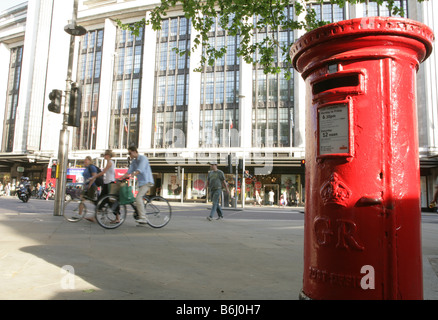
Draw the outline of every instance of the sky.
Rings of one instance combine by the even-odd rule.
[[[5,10],[16,5],[20,4],[24,2],[26,2],[26,0],[0,0],[0,12]]]

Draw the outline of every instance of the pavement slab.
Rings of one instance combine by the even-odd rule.
[[[63,217],[53,216],[53,202],[34,200],[22,205],[15,199],[0,198],[0,299],[49,300],[122,300],[126,299],[143,300],[296,300],[302,287],[304,222],[301,210],[275,209],[247,208],[243,211],[226,211],[224,220],[207,222],[208,206],[196,204],[175,205],[171,222],[162,229],[154,229],[148,226],[137,227],[131,215],[122,226],[114,230],[103,229],[97,224],[84,220],[77,223],[68,222]],[[438,215],[423,214],[423,235],[424,299],[438,299],[438,222]]]

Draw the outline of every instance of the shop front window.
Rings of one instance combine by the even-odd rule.
[[[193,201],[201,201],[205,202],[207,194],[206,186],[207,184],[207,174],[201,173],[186,173],[183,178],[175,173],[165,173],[161,176],[163,176],[160,195],[167,199],[181,199],[182,194],[184,199],[184,200]]]
[[[245,202],[248,204],[252,204],[257,205],[257,192],[261,199],[261,205],[270,206],[288,206],[286,207],[302,206],[304,199],[304,188],[302,184],[304,178],[299,174],[270,174],[272,175],[260,176],[256,176],[251,178],[245,177]],[[241,177],[239,177],[236,191],[239,203],[241,200]],[[233,175],[229,175],[230,190],[235,184]]]
[[[207,193],[206,192],[207,174],[194,173],[192,174],[188,174],[187,177],[187,190],[186,199],[191,200],[205,200],[206,198]]]

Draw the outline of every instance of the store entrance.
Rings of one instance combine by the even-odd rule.
[[[279,198],[280,194],[279,189],[279,185],[277,184],[265,184],[264,187],[264,191],[263,204],[266,205],[270,205],[269,198],[269,194],[271,190],[275,193],[274,194],[273,198],[274,202],[273,205],[278,205],[279,203]]]

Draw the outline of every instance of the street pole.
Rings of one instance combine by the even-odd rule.
[[[241,204],[243,210],[245,207],[246,193],[246,189],[245,172],[245,154],[244,152],[243,158],[242,165],[243,163],[242,170],[242,177],[241,188],[242,202]]]
[[[235,210],[237,207],[238,195],[238,163],[239,161],[236,154],[236,165],[235,182],[235,187],[234,202],[234,206]]]
[[[185,203],[184,202],[183,197],[184,199],[184,167],[182,167],[181,172],[182,170],[181,175],[181,197],[180,201],[181,199],[181,204]]]
[[[68,114],[70,105],[70,101],[72,78],[71,80],[74,55],[75,37],[72,33],[70,39],[70,44],[68,66],[66,83],[64,107],[62,127],[60,134],[58,154],[58,174],[57,178],[54,211],[54,216],[63,216],[66,185],[66,177],[68,161],[69,136],[68,125]],[[78,0],[74,0],[72,21],[70,25],[76,26],[78,6]]]

